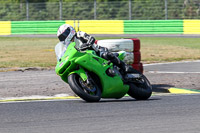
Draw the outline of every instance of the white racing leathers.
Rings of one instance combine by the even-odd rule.
[[[87,49],[92,49],[92,50],[96,51],[97,55],[105,59],[110,61],[115,65],[119,67],[125,74],[128,69],[127,67],[128,67],[125,63],[118,58],[115,53],[109,52],[109,50],[105,47],[104,47],[94,44],[95,40],[95,38],[91,36],[84,32],[80,31],[78,32],[77,32],[75,37],[74,40],[76,44],[76,47],[81,48],[79,47],[84,47],[84,45],[90,45],[90,47],[88,48],[87,46]]]

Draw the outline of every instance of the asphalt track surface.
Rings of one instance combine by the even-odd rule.
[[[199,125],[200,121],[200,94],[178,95],[167,93],[153,95],[148,101],[137,101],[129,97],[125,97],[122,99],[103,99],[98,103],[87,103],[80,99],[67,100],[37,101],[9,102],[0,102],[0,133],[53,133],[57,132],[62,133],[66,132],[73,133],[92,133],[96,132],[103,133],[101,132],[118,133],[153,133],[158,132],[167,133],[171,132],[176,133],[199,133],[200,129]],[[20,96],[38,94],[46,94],[50,95],[70,92],[65,83],[60,80],[53,70],[35,71],[21,71],[5,72],[1,72],[0,75],[1,87],[0,85],[1,96]],[[157,64],[145,65],[145,74],[150,80],[155,90],[159,90],[159,88],[168,88],[174,86],[178,87],[183,85],[183,88],[189,87],[197,89],[200,87],[199,82],[200,75],[199,66],[200,61],[195,61],[191,62],[185,62],[161,64]],[[195,80],[195,82],[191,84]]]
[[[154,91],[158,91],[160,90],[162,91],[168,89],[172,87],[189,89],[193,89],[200,90],[200,60],[195,60],[197,61],[186,61],[180,62],[164,63],[148,64],[144,65],[144,69],[146,72],[145,74],[151,82],[153,87]]]
[[[0,103],[0,133],[67,133],[136,133],[199,133],[200,129],[199,125],[200,121],[200,95],[162,95],[158,96],[152,96],[149,100],[145,101],[137,101],[129,97],[124,98],[119,100],[103,100],[98,103],[87,103],[81,100],[48,101],[27,102],[7,103]]]
[[[200,60],[195,60],[197,61],[190,61],[176,62],[166,63],[162,63],[148,64],[144,65],[144,70],[149,72],[162,73],[195,73],[200,74]]]

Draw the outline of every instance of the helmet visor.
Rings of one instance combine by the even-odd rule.
[[[65,40],[68,36],[70,33],[70,28],[67,28],[62,34],[58,36],[58,39],[61,41],[65,41]]]

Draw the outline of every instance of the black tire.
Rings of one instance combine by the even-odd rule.
[[[84,82],[80,77],[78,74],[72,74],[68,76],[68,81],[69,85],[75,94],[77,95],[84,100],[88,102],[98,102],[101,98],[101,91],[97,84],[93,81],[92,81],[91,85],[92,83],[92,87],[96,87],[92,89],[95,89],[94,93],[92,90],[91,92],[89,86],[87,89],[86,86],[82,83]]]
[[[141,74],[141,78],[137,80],[139,81],[138,82],[130,83],[129,86],[130,84],[130,88],[128,92],[129,95],[137,100],[146,100],[151,96],[152,92],[152,87],[149,81],[144,75],[139,72],[137,73]]]

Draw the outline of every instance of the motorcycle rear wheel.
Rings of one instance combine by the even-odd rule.
[[[69,85],[75,94],[77,94],[79,97],[88,102],[98,102],[101,98],[101,91],[97,84],[96,84],[92,78],[89,84],[82,80],[80,76],[77,74],[72,74],[68,76],[68,81]]]
[[[152,87],[149,81],[146,77],[147,76],[145,76],[139,72],[137,72],[141,75],[140,79],[136,79],[139,81],[137,82],[131,83],[129,84],[130,88],[128,92],[129,95],[137,100],[146,100],[151,96],[152,92]]]

